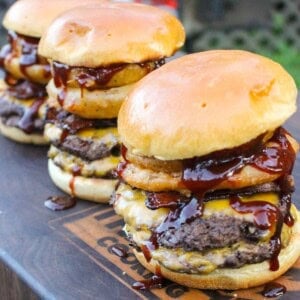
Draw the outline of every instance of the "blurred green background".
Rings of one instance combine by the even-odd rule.
[[[300,0],[212,0],[208,1],[204,0],[183,0],[179,2],[179,14],[184,24],[187,34],[187,40],[185,48],[186,52],[193,52],[219,48],[226,49],[243,49],[253,51],[269,57],[283,65],[289,71],[296,81],[298,88],[300,88]]]

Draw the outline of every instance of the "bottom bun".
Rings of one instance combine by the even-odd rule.
[[[70,173],[66,172],[59,167],[55,165],[53,161],[50,158],[48,161],[48,168],[49,174],[52,180],[56,186],[68,194],[72,196],[77,197],[81,199],[101,203],[108,203],[117,183],[117,180],[96,178],[89,178],[81,176],[74,176]]]
[[[269,261],[265,261],[261,263],[247,265],[237,269],[224,268],[222,269],[217,269],[208,274],[197,274],[177,273],[166,268],[153,259],[148,264],[142,252],[134,251],[134,253],[140,263],[147,269],[154,273],[158,265],[160,267],[162,276],[179,284],[193,288],[204,289],[221,289],[230,290],[243,289],[261,285],[271,281],[277,278],[286,272],[297,260],[300,254],[300,231],[299,212],[295,209],[296,218],[289,246],[281,250],[279,257],[280,268],[276,271],[269,271]]]
[[[41,145],[45,145],[49,144],[49,141],[41,134],[27,134],[20,129],[19,129],[15,127],[4,125],[2,121],[0,119],[0,131],[2,135],[12,140],[20,143],[29,144]]]

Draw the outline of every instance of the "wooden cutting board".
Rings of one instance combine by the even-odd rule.
[[[121,230],[123,225],[122,219],[115,215],[111,207],[82,201],[78,202],[74,208],[61,212],[53,212],[44,207],[44,201],[50,196],[61,194],[54,186],[48,176],[47,171],[46,147],[36,147],[16,144],[0,136],[0,299],[13,299],[23,296],[23,299],[32,299],[39,297],[50,299],[205,299],[264,299],[261,295],[262,287],[230,293],[222,291],[201,291],[180,286],[174,283],[169,283],[164,289],[155,289],[144,292],[135,291],[130,287],[134,282],[151,276],[137,261],[130,250],[127,258],[120,258],[112,253],[112,246],[116,245],[125,249],[129,249],[128,244]],[[285,285],[288,291],[282,299],[300,299],[300,259],[294,267],[277,281]],[[300,110],[289,121],[285,127],[300,141]],[[296,204],[300,209],[300,155],[298,157],[294,173],[296,184],[296,192],[293,198]]]

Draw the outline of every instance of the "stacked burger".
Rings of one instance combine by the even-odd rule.
[[[24,143],[44,144],[49,142],[43,137],[45,100],[47,95],[45,86],[49,81],[51,77],[50,67],[46,59],[37,53],[38,44],[41,36],[53,19],[62,12],[73,7],[90,3],[99,3],[99,0],[71,0],[65,1],[55,0],[51,1],[43,0],[21,0],[14,3],[7,12],[4,18],[3,23],[8,32],[8,39],[9,43],[2,48],[0,55],[0,67],[4,69],[5,73],[5,80],[0,82],[0,130],[3,135],[16,141]]]
[[[111,4],[87,6],[71,10],[63,14],[53,22],[41,40],[39,48],[39,54],[49,59],[52,70],[53,78],[47,87],[49,98],[46,119],[45,135],[51,140],[51,146],[49,153],[49,174],[56,185],[68,194],[84,199],[99,202],[108,202],[116,183],[114,171],[119,161],[119,144],[116,125],[116,120],[120,106],[137,81],[164,63],[164,58],[173,54],[184,43],[184,31],[182,26],[176,18],[160,9],[143,5],[121,4]]]
[[[300,230],[299,213],[291,201],[294,183],[291,173],[299,146],[297,142],[281,125],[295,112],[297,91],[294,81],[280,65],[266,58],[245,51],[219,50],[192,54],[170,62],[140,81],[120,110],[118,127],[123,149],[123,162],[119,164],[118,171],[121,181],[115,193],[114,204],[115,211],[124,218],[127,236],[135,246],[135,255],[146,268],[178,283],[192,287],[208,289],[238,289],[259,285],[277,278],[294,264],[300,253]]]

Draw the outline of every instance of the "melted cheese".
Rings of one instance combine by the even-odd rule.
[[[78,167],[81,169],[81,175],[85,177],[103,177],[109,172],[115,169],[120,161],[120,157],[110,156],[97,160],[90,162],[85,161],[79,157],[73,155],[69,153],[62,151],[55,147],[52,144],[48,153],[48,157],[52,159],[56,165],[57,165],[67,172],[72,173],[72,171]]]
[[[137,189],[132,189],[129,185],[121,184],[116,192],[118,200],[115,204],[116,212],[123,217],[128,224],[137,228],[145,226],[152,228],[157,226],[164,220],[170,209],[162,208],[155,210],[150,210],[145,206],[146,195],[144,191]],[[235,211],[229,204],[229,199],[219,199],[213,200],[204,203],[203,218],[207,218],[214,214],[224,214],[252,222],[253,222],[253,214],[250,213],[246,214],[241,214]],[[268,202],[277,206],[279,199],[278,195],[274,193],[262,193],[247,197],[241,197],[241,200],[245,202],[250,201],[259,200]]]
[[[109,127],[111,128],[97,129],[93,128],[83,129],[77,132],[76,135],[77,136],[82,139],[91,139],[100,141],[105,144],[109,145],[113,143],[115,143],[118,138],[118,134],[117,129],[116,127]],[[45,127],[45,135],[49,140],[54,142],[55,141],[60,140],[63,130],[53,124],[47,123]]]
[[[85,129],[80,130],[76,135],[82,138],[95,138],[100,139],[109,134],[113,134],[114,136],[118,136],[118,132],[116,127],[110,127],[112,128],[97,129],[93,128]]]
[[[132,188],[122,182],[116,192],[115,211],[125,219],[126,224],[124,228],[126,232],[138,246],[142,246],[148,241],[151,236],[151,229],[162,223],[170,210],[164,208],[155,210],[148,209],[145,205],[146,195],[144,191]],[[181,248],[176,248],[172,249],[161,247],[151,252],[152,258],[156,260],[167,268],[179,272],[184,272],[198,274],[206,274],[212,272],[223,264],[226,258],[235,253],[238,249],[241,251],[251,251],[246,243],[242,241],[228,247],[201,252],[199,251],[186,251]],[[220,213],[249,220],[253,220],[251,214],[239,214],[231,208],[228,199],[211,200],[205,204],[203,218],[207,217],[212,214]],[[258,200],[265,201],[274,205],[278,204],[279,198],[277,194],[273,193],[262,193],[247,197],[242,197],[243,202]],[[287,247],[292,233],[292,228],[283,223],[281,238],[283,248]],[[270,231],[266,231],[266,235],[262,237],[260,243],[267,242],[272,234]],[[296,217],[294,205],[291,210],[292,215]]]

